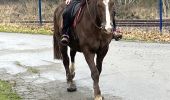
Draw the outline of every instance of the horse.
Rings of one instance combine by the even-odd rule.
[[[115,22],[114,6],[114,2],[111,0],[85,0],[86,4],[84,6],[80,15],[80,19],[76,26],[72,28],[72,32],[70,36],[70,41],[68,45],[68,46],[62,45],[60,42],[61,37],[62,21],[62,14],[66,5],[63,3],[59,4],[54,13],[54,31],[53,38],[54,58],[57,59],[62,59],[64,67],[65,67],[66,76],[67,84],[68,84],[67,91],[70,92],[76,91],[77,87],[76,88],[76,84],[73,80],[75,75],[75,65],[74,67],[75,60],[74,58],[76,54],[76,52],[82,52],[89,67],[91,72],[91,76],[93,81],[94,96],[94,100],[103,100],[104,97],[101,95],[101,91],[99,85],[99,77],[101,73],[102,69],[102,64],[103,60],[107,53],[109,48],[109,45],[111,41],[114,36],[112,33],[113,28],[115,24],[111,22]],[[71,65],[69,61],[69,57],[67,53],[68,49],[68,47],[70,47],[70,49]],[[95,58],[96,55],[96,64],[94,59]]]

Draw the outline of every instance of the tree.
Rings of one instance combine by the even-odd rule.
[[[168,12],[169,8],[170,4],[169,6],[170,0],[164,0],[162,1],[163,3],[163,11],[165,16],[168,17]]]
[[[133,3],[137,0],[115,0],[117,1],[119,5],[128,5]]]

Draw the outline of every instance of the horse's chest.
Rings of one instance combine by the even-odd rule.
[[[69,45],[69,47],[76,51],[82,52],[81,51],[79,41],[78,39],[71,39]]]

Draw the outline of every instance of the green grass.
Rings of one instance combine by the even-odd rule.
[[[18,66],[22,67],[27,68],[27,72],[34,73],[35,74],[39,73],[39,70],[35,68],[28,66],[23,65],[19,62],[17,61],[14,63]]]
[[[27,71],[35,74],[39,73],[39,70],[35,68],[29,67],[27,70]]]
[[[12,85],[9,83],[5,81],[0,80],[0,100],[21,100],[21,96],[20,98],[12,89]]]
[[[10,24],[12,25],[6,24],[0,24],[0,32],[7,32],[22,33],[37,34],[51,35],[52,33],[51,28],[48,26],[41,26],[43,27],[39,26],[32,26],[28,25],[30,26],[26,25],[22,25]]]

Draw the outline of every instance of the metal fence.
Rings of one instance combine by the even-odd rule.
[[[39,20],[38,5],[38,0],[0,0],[0,21],[1,23],[4,22],[22,21],[29,20]],[[45,20],[52,20],[53,18],[53,14],[55,9],[57,5],[59,0],[42,0],[42,19]]]
[[[144,27],[158,27],[159,25],[159,9],[158,4],[160,2],[150,2],[154,0],[150,0],[148,3],[148,0],[132,0],[136,2],[127,2],[128,0],[119,0],[119,2],[116,0],[115,1],[115,6],[117,14],[116,13],[117,25],[120,26],[128,26],[139,27],[137,26]],[[20,23],[31,24],[35,24],[39,23],[39,18],[38,1],[40,0],[0,0],[0,22],[3,23]],[[53,14],[56,7],[59,1],[60,0],[42,0],[42,22],[45,23],[52,23],[53,18]],[[163,26],[165,27],[170,25],[170,9],[167,9],[167,11],[166,16],[164,11],[163,16],[164,19],[163,22]],[[126,2],[125,4],[123,1],[127,1]],[[170,3],[170,2],[168,3],[169,5]],[[156,0],[158,1],[160,0]]]

